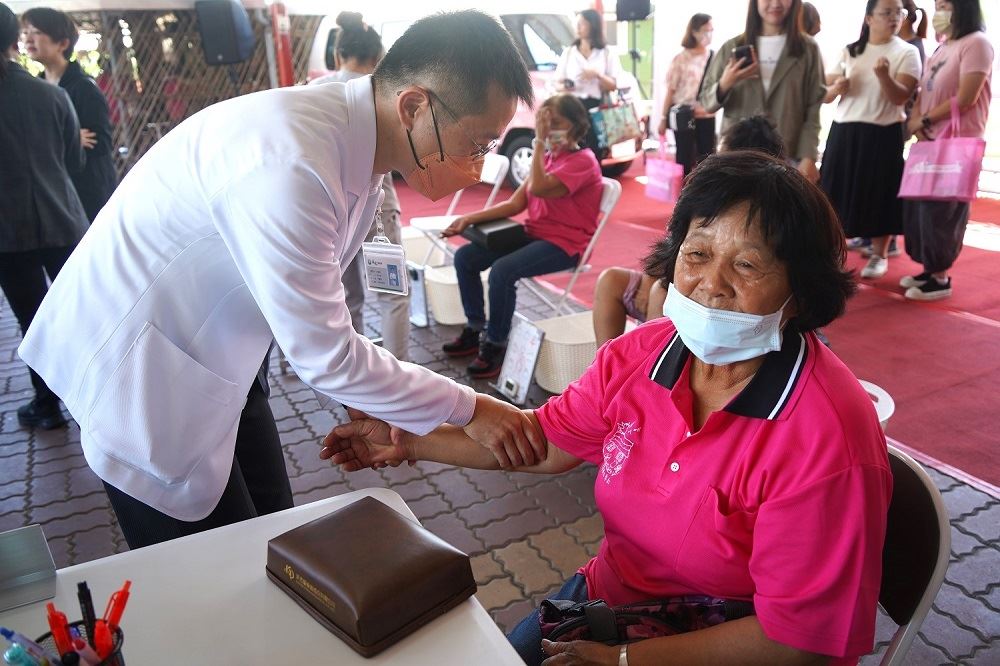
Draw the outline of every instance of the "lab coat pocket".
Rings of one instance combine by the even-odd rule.
[[[735,596],[745,589],[749,593],[753,589],[748,564],[751,553],[753,532],[757,513],[730,507],[728,499],[717,488],[709,486],[702,500],[677,552],[676,569],[686,582],[702,593]],[[720,584],[726,586],[725,590],[719,590]]]
[[[103,453],[156,478],[162,483],[172,484],[184,481],[205,454],[219,446],[241,411],[232,404],[237,395],[238,386],[207,369],[175,345],[152,324],[146,323],[95,401],[90,413],[88,424],[89,432]]]

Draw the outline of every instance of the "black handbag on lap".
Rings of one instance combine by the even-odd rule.
[[[462,233],[463,237],[483,248],[494,252],[507,253],[514,251],[527,244],[529,240],[525,232],[523,224],[515,220],[506,218],[497,220],[470,225]]]

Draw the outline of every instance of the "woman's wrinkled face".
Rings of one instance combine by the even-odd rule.
[[[708,226],[700,226],[704,220],[698,217],[693,220],[678,253],[673,280],[676,289],[701,305],[715,309],[761,315],[771,314],[779,310],[791,293],[786,265],[775,256],[773,249],[764,238],[758,224],[747,224],[748,204],[743,203],[723,212]],[[794,306],[791,302],[785,309],[786,319],[794,314]]]
[[[783,27],[786,18],[791,10],[792,4],[792,0],[756,0],[758,12],[764,23],[776,28]]]

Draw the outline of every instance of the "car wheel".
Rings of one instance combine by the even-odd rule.
[[[632,161],[617,163],[605,166],[602,167],[602,173],[605,177],[616,178],[624,174],[632,165]]]
[[[507,178],[509,183],[515,188],[519,187],[530,175],[533,155],[533,149],[532,145],[533,135],[523,135],[517,137],[510,142],[504,153],[510,161],[510,167]]]

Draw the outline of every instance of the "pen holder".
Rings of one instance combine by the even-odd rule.
[[[124,640],[124,636],[120,627],[114,631],[112,638],[113,640],[113,647],[111,653],[104,659],[90,666],[124,666],[125,662],[122,653],[122,648]],[[50,631],[37,638],[36,642],[45,649],[53,654],[57,653],[57,647]],[[85,622],[83,620],[70,623],[70,628],[75,628],[79,633],[81,638],[89,642],[89,638]],[[80,662],[81,666],[85,664],[84,660],[81,658]]]

